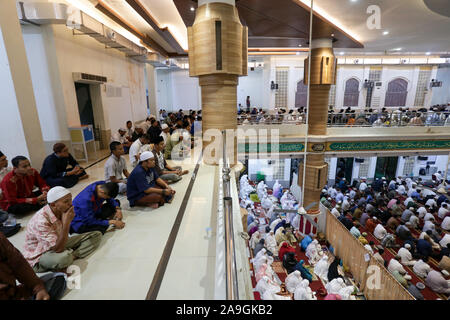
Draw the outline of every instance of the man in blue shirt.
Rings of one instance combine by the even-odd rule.
[[[119,202],[114,198],[118,195],[119,188],[117,183],[110,182],[106,183],[103,181],[98,181],[89,185],[74,198],[73,203],[75,214],[75,216],[71,223],[71,233],[84,233],[94,231],[100,231],[104,234],[110,225],[114,225],[116,228],[121,229],[125,226],[125,223],[121,221],[123,217]]]
[[[156,208],[172,201],[175,191],[170,188],[165,181],[160,178],[159,177],[155,169],[155,162],[154,153],[146,151],[141,154],[139,163],[128,177],[127,184],[127,197],[131,207],[140,206]]]

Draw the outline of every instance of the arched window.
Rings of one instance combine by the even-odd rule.
[[[408,84],[406,80],[399,78],[397,78],[389,82],[385,100],[385,107],[400,107],[406,105],[407,94],[407,90]]]
[[[346,81],[344,97],[344,104],[342,104],[346,107],[353,107],[358,106],[359,100],[359,82],[356,78],[352,78]]]
[[[295,108],[297,109],[303,107],[307,108],[307,99],[308,89],[307,85],[305,85],[303,80],[302,80],[297,83],[297,87],[295,99]]]

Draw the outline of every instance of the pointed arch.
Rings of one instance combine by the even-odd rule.
[[[343,105],[346,107],[354,107],[359,105],[359,82],[360,81],[355,78],[351,78],[346,81],[344,95],[344,101]]]
[[[385,107],[401,107],[406,105],[408,82],[401,78],[397,78],[388,83],[388,88],[386,93],[385,102]]]
[[[297,85],[295,99],[295,108],[297,109],[303,107],[305,107],[306,109],[307,104],[308,86],[304,84],[304,81],[302,80],[297,83]]]

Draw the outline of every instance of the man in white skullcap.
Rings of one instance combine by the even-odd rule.
[[[141,154],[139,163],[129,176],[127,182],[127,197],[131,207],[140,206],[156,208],[172,201],[175,194],[175,190],[171,189],[164,180],[160,178],[155,169],[155,162],[154,153],[145,151]]]
[[[27,224],[25,245],[24,250],[24,256],[33,268],[35,272],[43,272],[51,270],[55,271],[62,270],[71,265],[74,259],[83,258],[87,256],[91,253],[98,247],[102,237],[102,233],[98,231],[94,231],[69,237],[70,224],[75,215],[70,191],[63,187],[58,186],[50,189],[47,195],[48,204],[36,213]]]
[[[400,248],[397,254],[401,259],[401,263],[406,266],[412,266],[414,265],[416,261],[414,259],[413,261],[412,255],[410,251],[411,249],[411,245],[408,243],[407,243],[403,246],[405,247]]]
[[[164,122],[161,126],[161,128],[162,132],[161,132],[160,136],[162,136],[164,140],[164,144],[167,145],[168,141],[170,138],[170,130],[169,126],[165,123]]]
[[[119,128],[117,132],[111,136],[111,142],[116,141],[121,143],[124,147],[125,153],[128,153],[128,151],[132,143],[126,138],[127,129],[123,128]]]

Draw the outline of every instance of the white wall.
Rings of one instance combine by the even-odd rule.
[[[174,111],[173,107],[172,98],[173,94],[172,90],[173,86],[171,78],[171,71],[167,69],[156,69],[156,98],[157,112],[161,109],[166,109],[166,111]]]
[[[435,88],[431,89],[432,93],[433,91],[431,105],[441,104],[445,104],[450,103],[450,67],[444,67],[446,68],[441,68],[437,69],[436,80],[441,81],[443,82],[443,86],[440,88]]]
[[[189,77],[189,70],[176,70],[171,72],[172,88],[172,105],[175,112],[180,109],[187,110],[191,109],[196,110],[201,109],[201,89],[199,85],[198,77]]]
[[[83,72],[107,77],[107,85],[122,88],[122,97],[112,97],[103,101],[103,110],[109,121],[103,129],[115,132],[119,126],[124,126],[126,120],[138,121],[143,119],[147,116],[146,87],[144,76],[144,64],[136,62],[128,58],[122,53],[113,49],[107,49],[100,43],[87,35],[74,36],[69,28],[61,25],[53,25],[55,48],[64,98],[68,126],[79,126],[80,122],[75,89],[72,72]],[[121,110],[117,117],[113,111]],[[104,88],[101,96],[105,98]],[[120,118],[126,114],[128,118]]]
[[[53,33],[51,28],[47,26],[38,27],[31,25],[23,25],[22,30],[33,86],[37,109],[44,141],[52,142],[70,140],[68,129],[63,95],[59,76],[57,66],[52,59],[53,37]]]
[[[0,99],[1,103],[0,132],[0,150],[6,155],[9,160],[18,155],[29,157],[29,155],[21,121],[12,78],[8,59],[5,48],[2,34],[0,29]]]
[[[264,105],[264,94],[263,96],[264,89],[268,90],[269,87],[265,88],[264,85],[264,72],[263,68],[255,68],[255,71],[248,70],[248,76],[239,77],[239,83],[237,89],[237,105],[241,104],[243,108],[246,108],[246,97],[250,95],[251,107],[255,106],[261,109]]]

